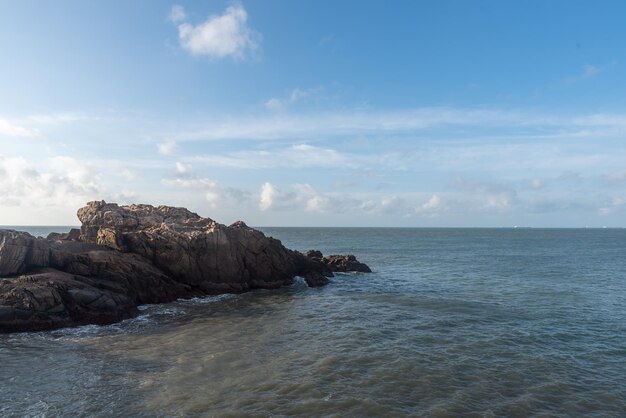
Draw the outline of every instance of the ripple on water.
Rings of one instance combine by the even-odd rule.
[[[303,231],[279,237],[293,248],[320,247],[328,253],[354,252],[377,270],[372,275],[337,275],[329,287],[309,290],[301,279],[285,289],[177,301],[171,304],[142,306],[138,317],[105,327],[91,326],[41,333],[0,336],[0,381],[11,382],[0,390],[0,415],[28,416],[156,416],[404,416],[622,416],[626,406],[626,321],[623,273],[626,269],[626,233],[601,236],[570,231],[428,230],[326,230]]]

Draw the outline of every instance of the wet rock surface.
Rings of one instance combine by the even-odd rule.
[[[286,248],[281,242],[249,227],[242,221],[226,226],[182,208],[163,206],[138,205],[120,206],[99,201],[89,203],[77,212],[83,227],[65,234],[50,234],[47,239],[36,238],[25,232],[0,229],[0,332],[32,331],[87,324],[107,324],[136,316],[138,305],[167,302],[182,298],[225,293],[239,293],[259,288],[272,289],[291,284],[295,276],[302,276],[310,287],[327,285],[334,272],[356,271],[369,272],[369,268],[352,256],[324,256],[318,251],[309,251],[303,254]]]

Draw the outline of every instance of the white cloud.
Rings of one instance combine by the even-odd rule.
[[[75,208],[82,206],[86,201],[101,198],[103,192],[100,182],[100,175],[92,166],[83,163],[73,158],[64,156],[51,158],[46,163],[43,171],[36,169],[32,163],[21,157],[0,157],[0,194],[3,198],[0,202],[0,206],[16,206],[24,207],[35,206],[43,209],[50,206]]]
[[[324,212],[328,210],[330,203],[330,198],[318,193],[310,184],[295,184],[293,187],[295,191],[295,201],[303,204],[306,211],[313,212]]]
[[[179,178],[175,179],[162,179],[162,184],[178,189],[192,189],[201,191],[204,195],[205,199],[209,204],[211,208],[216,208],[221,199],[221,188],[217,182],[207,179],[200,179],[196,178],[192,179],[184,179]]]
[[[257,48],[260,35],[247,26],[248,14],[241,4],[234,4],[226,9],[222,15],[211,16],[205,21],[195,26],[185,21],[186,17],[184,10],[179,6],[175,6],[170,14],[170,19],[178,23],[179,41],[181,46],[193,55],[201,55],[219,58],[229,57],[243,58],[251,51]]]
[[[129,181],[138,179],[140,177],[138,173],[134,170],[128,167],[124,166],[123,166],[119,169],[119,173],[124,179]]]
[[[215,167],[246,169],[282,168],[331,167],[349,167],[353,168],[357,166],[356,156],[348,156],[336,150],[314,146],[307,144],[296,144],[283,148],[264,150],[242,151],[222,155],[214,154],[194,157],[194,160]]]
[[[174,5],[171,9],[168,18],[171,22],[176,24],[181,22],[185,20],[187,17],[186,13],[183,7],[179,5]]]
[[[138,198],[139,198],[138,194],[132,191],[124,190],[121,191],[121,192],[111,195],[112,201],[119,204],[131,204],[136,203]]]
[[[175,178],[173,179],[163,179],[162,182],[164,185],[176,187],[186,189],[214,189],[218,187],[218,183],[212,180],[205,178]]]
[[[407,210],[407,203],[405,198],[397,196],[383,196],[382,198],[376,199],[365,198],[360,201],[361,202],[356,209],[359,209],[366,213],[371,214],[386,215],[399,213],[406,217],[409,214]]]
[[[410,213],[415,223],[470,224],[481,219],[483,224],[527,224],[536,222],[577,225],[599,219],[602,212],[617,225],[623,212],[612,203],[626,180],[624,138],[626,114],[555,115],[519,111],[441,108],[389,111],[364,110],[321,113],[281,113],[251,118],[237,116],[217,122],[214,137],[236,138],[241,134],[244,139],[216,144],[187,143],[162,129],[175,123],[147,121],[112,132],[100,130],[105,125],[86,123],[64,132],[51,124],[74,119],[71,114],[54,117],[11,117],[11,125],[46,130],[40,141],[1,138],[3,153],[28,156],[24,170],[9,161],[0,168],[0,192],[3,208],[11,202],[36,205],[45,202],[58,206],[52,196],[43,195],[48,189],[70,198],[64,203],[73,220],[75,208],[91,198],[99,198],[130,199],[135,197],[127,188],[138,188],[144,201],[196,207],[198,203],[220,208],[228,206],[225,217],[238,213],[260,224],[309,220],[313,222],[400,223],[400,218]],[[237,191],[228,187],[234,181],[247,192],[247,206],[236,207]],[[78,156],[99,155],[89,162],[98,168],[64,169],[76,163],[84,165]],[[474,179],[474,183],[456,188],[450,181],[458,174]],[[355,179],[353,174],[375,168],[379,174],[376,179]],[[80,161],[45,159],[56,151],[76,157]],[[271,184],[262,203],[259,189],[266,178]],[[153,138],[151,156],[142,151],[146,138]],[[181,126],[207,128],[196,120],[188,119]],[[166,189],[159,173],[165,172],[172,176]],[[39,201],[29,201],[21,191],[32,191]],[[163,134],[159,137],[149,132],[149,124]],[[247,171],[242,169],[270,169],[259,179],[260,171]],[[266,136],[279,141],[250,142]],[[8,180],[18,168],[21,180]],[[332,185],[344,180],[342,191]],[[157,149],[173,156],[157,156]],[[114,138],[109,144],[99,139],[106,137]],[[57,177],[62,187],[51,183]],[[93,137],[87,144],[80,138]],[[37,219],[23,214],[22,219]],[[600,137],[592,132],[608,133]],[[376,184],[388,184],[384,190]],[[5,220],[8,209],[1,211]],[[194,169],[204,174],[196,177]]]
[[[505,210],[510,209],[513,205],[515,200],[515,196],[510,193],[504,192],[500,192],[498,193],[492,193],[486,194],[484,204],[484,208],[489,209],[494,208],[492,209]]]
[[[100,174],[91,166],[83,163],[71,157],[64,156],[50,158],[50,166],[53,172],[68,180],[70,184],[83,190],[86,192],[98,192],[100,188],[99,183]]]
[[[442,222],[448,222],[452,219],[462,219],[467,216],[484,221],[508,219],[519,216],[553,213],[573,210],[588,213],[597,211],[606,216],[626,207],[624,198],[609,198],[600,195],[596,196],[597,201],[609,202],[603,205],[583,201],[584,191],[577,194],[570,194],[559,191],[544,191],[544,185],[540,193],[528,186],[528,180],[519,180],[519,191],[505,185],[466,182],[457,190],[439,191],[427,196],[419,192],[407,192],[390,195],[382,195],[378,192],[330,193],[319,191],[309,183],[297,183],[280,187],[270,181],[262,184],[256,197],[257,208],[262,212],[282,213],[286,216],[310,216],[310,220],[339,216],[347,216],[362,220],[377,219],[387,222],[392,214],[397,220],[413,218],[422,221],[438,219]],[[206,200],[220,207],[224,205],[225,200],[222,186],[207,179],[194,178],[163,182],[179,189],[184,188],[205,191]],[[253,208],[245,205],[254,202],[249,199],[238,202],[237,209],[244,212]]]
[[[589,78],[598,74],[604,70],[603,68],[598,67],[591,65],[585,65],[583,69],[583,77]]]
[[[249,194],[245,191],[230,187],[225,187],[212,179],[198,177],[192,170],[191,166],[185,164],[177,163],[177,177],[162,179],[162,184],[179,190],[195,190],[203,193],[205,200],[209,203],[209,207],[213,209],[224,206],[227,207],[235,207],[239,208],[243,205],[248,203],[249,199]]]
[[[607,179],[613,182],[621,182],[626,181],[626,170],[621,170],[608,174]]]
[[[279,192],[272,183],[266,182],[261,187],[259,207],[263,211],[271,209],[275,203],[275,199],[279,196]]]
[[[57,113],[32,115],[27,118],[28,123],[32,123],[42,125],[56,125],[91,120],[89,121],[93,121],[101,119],[100,117],[96,116],[92,116],[85,114],[77,112],[59,112]]]
[[[169,155],[173,154],[176,149],[177,145],[176,142],[170,141],[166,142],[160,143],[157,144],[157,149],[160,154],[165,155]]]
[[[260,194],[259,207],[262,211],[272,210],[281,211],[300,211],[322,213],[337,213],[352,209],[357,209],[363,204],[360,200],[347,197],[337,197],[327,194],[318,192],[314,187],[306,183],[291,184],[289,192],[283,192],[271,183],[267,182],[261,186]]]
[[[474,181],[460,177],[455,178],[454,188],[460,192],[467,201],[463,203],[467,210],[490,211],[506,211],[511,209],[520,203],[517,195],[517,191],[513,185],[499,182],[481,181]]]
[[[433,216],[437,216],[448,209],[446,205],[443,202],[441,198],[438,194],[433,194],[427,201],[420,205],[415,209],[415,213],[419,215]]]
[[[600,213],[603,215],[609,215],[625,207],[626,207],[626,197],[613,197],[608,204],[600,208]]]
[[[312,93],[312,90],[305,91],[307,90],[294,89],[288,97],[282,99],[278,98],[271,98],[265,103],[265,107],[272,110],[276,110],[285,108],[295,103],[308,96]]]
[[[0,118],[0,136],[17,137],[23,137],[30,138],[39,136],[39,131],[35,129],[31,129],[14,123],[6,119]]]
[[[188,174],[193,172],[193,169],[191,165],[180,162],[176,162],[176,173],[179,174],[183,175],[184,174]]]
[[[374,192],[360,193],[322,193],[309,184],[291,184],[285,192],[269,182],[263,184],[260,191],[259,208],[263,211],[295,212],[325,214],[351,214],[356,217],[369,216],[386,217],[393,215],[403,218],[454,218],[460,216],[493,216],[520,211],[530,213],[545,213],[576,209],[583,210],[594,209],[591,205],[584,206],[579,196],[563,195],[547,193],[541,196],[524,195],[520,197],[515,189],[503,186],[466,182],[455,191],[437,192],[427,196],[420,192],[383,195]],[[613,205],[602,211],[609,214],[619,206]]]
[[[266,182],[261,187],[260,194],[259,207],[262,211],[273,210],[296,210],[319,211],[323,210],[323,206],[325,205],[324,198],[317,193],[309,184],[295,184],[290,187],[294,190],[290,192],[281,192],[273,183]]]
[[[587,79],[594,77],[605,70],[603,68],[588,64],[583,67],[581,72],[577,75],[568,77],[566,80],[566,83],[570,84]]]
[[[284,103],[283,100],[276,98],[272,98],[265,102],[265,107],[266,107],[273,110],[280,109],[284,107]]]
[[[584,138],[596,138],[607,134],[612,135],[623,131],[626,127],[626,115],[616,114],[593,114],[574,116],[567,116],[520,110],[507,110],[488,108],[456,108],[434,107],[390,111],[358,110],[294,114],[274,113],[269,116],[205,120],[196,123],[197,128],[167,133],[169,139],[181,141],[220,141],[233,139],[254,140],[282,140],[298,138],[302,141],[317,139],[321,137],[334,137],[367,135],[371,134],[389,136],[425,133],[445,129],[448,138],[468,137],[495,138],[499,140]],[[280,107],[284,102],[280,99],[273,99],[265,105]],[[465,129],[448,129],[457,126]]]
[[[538,190],[544,187],[544,184],[542,180],[538,178],[534,178],[531,182],[531,187],[536,190]]]

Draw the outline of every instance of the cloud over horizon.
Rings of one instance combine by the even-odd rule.
[[[107,150],[118,148],[125,151],[116,158],[97,157],[91,152],[90,158],[70,157],[72,148],[61,154],[51,133],[80,126],[90,129],[80,135],[88,137],[114,126],[112,120],[92,118],[84,125],[81,118],[64,117],[62,125],[55,122],[58,118],[17,118],[26,129],[40,129],[36,147],[32,141],[11,142],[17,151],[4,157],[0,170],[6,209],[14,202],[41,208],[65,203],[69,221],[74,222],[74,211],[90,199],[110,199],[189,206],[216,219],[232,221],[231,217],[252,219],[251,224],[278,224],[284,215],[318,225],[333,219],[353,220],[362,224],[458,224],[458,220],[469,216],[479,224],[523,224],[543,217],[547,219],[565,211],[596,220],[596,224],[612,218],[615,223],[626,208],[623,194],[625,150],[620,146],[626,118],[620,114],[555,115],[518,110],[429,108],[389,112],[340,112],[337,120],[327,113],[279,116],[283,123],[272,126],[273,117],[223,122],[244,135],[216,136],[208,141],[183,139],[173,131],[161,131],[158,124],[139,126],[139,136],[92,146]],[[199,126],[196,120],[176,120],[176,126],[182,131]],[[262,142],[256,134],[272,128],[276,138]],[[38,161],[18,157],[36,149],[41,153]],[[120,120],[122,130],[127,127],[127,120]],[[59,194],[59,201],[44,193]],[[341,134],[328,136],[337,127]],[[600,138],[606,147],[595,146]],[[23,193],[38,197],[30,201]],[[298,122],[309,120],[304,128]]]

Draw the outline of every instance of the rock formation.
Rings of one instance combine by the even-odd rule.
[[[106,324],[136,316],[138,305],[167,302],[182,298],[225,293],[239,293],[259,288],[272,289],[291,284],[295,276],[302,276],[310,287],[326,285],[336,271],[355,271],[370,272],[369,268],[351,256],[324,256],[318,251],[302,253],[285,248],[279,240],[269,237],[239,221],[228,227],[181,208],[162,206],[138,205],[120,206],[101,201],[89,203],[77,212],[83,227],[65,234],[50,234],[47,239],[36,238],[25,232],[0,229],[0,332],[31,331],[86,324]]]
[[[336,255],[324,256],[319,250],[309,250],[304,253],[305,256],[311,259],[316,260],[324,264],[328,268],[330,272],[347,272],[352,271],[370,273],[371,269],[365,264],[358,261],[354,255]]]

